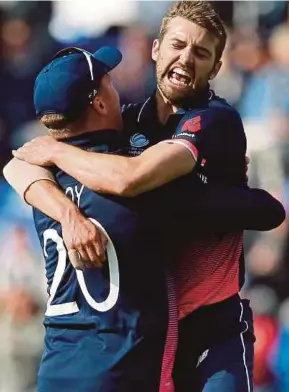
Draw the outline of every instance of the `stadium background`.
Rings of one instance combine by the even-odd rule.
[[[11,158],[11,149],[19,146],[25,141],[45,132],[35,120],[32,99],[34,79],[37,73],[56,51],[67,46],[79,46],[92,51],[101,45],[116,44],[125,55],[122,64],[114,73],[115,82],[123,103],[140,101],[153,91],[155,83],[153,65],[150,58],[151,41],[156,35],[161,18],[171,2],[167,1],[131,1],[109,0],[102,2],[82,0],[56,2],[42,1],[0,1],[0,169]],[[289,193],[289,5],[286,1],[257,1],[223,2],[213,2],[228,26],[229,38],[223,59],[224,65],[213,86],[218,94],[224,97],[241,112],[248,140],[248,154],[251,159],[249,171],[250,184],[266,188],[288,207]],[[42,256],[32,224],[31,211],[0,177],[0,392],[35,392],[36,372],[41,353],[43,336],[42,319],[46,298]],[[279,228],[269,233],[247,233],[245,242],[247,273],[246,285],[244,290],[249,297],[255,313],[255,326],[257,338],[255,368],[255,392],[289,392],[289,250],[288,221]]]

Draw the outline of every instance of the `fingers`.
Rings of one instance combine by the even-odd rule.
[[[90,262],[89,257],[86,251],[87,250],[82,247],[78,247],[77,252],[78,250],[79,256],[79,257],[81,261],[84,265],[85,267],[89,266]]]
[[[69,250],[68,255],[71,262],[74,267],[80,269],[91,267],[101,268],[106,260],[106,249],[107,239],[103,234],[101,229],[97,228],[94,223],[80,215],[78,212],[74,217],[72,225],[70,220],[65,219],[62,223],[62,232],[64,241],[68,250]]]
[[[21,147],[16,150],[12,150],[12,155],[16,158],[21,160],[25,160],[27,153],[26,143],[25,145]],[[29,154],[29,149],[28,152]],[[31,150],[30,153],[31,155]]]
[[[102,233],[101,232],[101,237],[103,248],[104,246],[104,250],[105,252],[108,242],[108,238]]]
[[[22,160],[23,160],[23,158],[21,152],[20,152],[17,150],[12,150],[12,155],[16,158]]]
[[[75,269],[79,269],[82,270],[85,268],[102,267],[103,263],[100,259],[99,257],[95,256],[94,250],[88,247],[86,247],[86,249],[82,247],[78,247],[78,249],[70,249],[68,252],[68,256],[70,260],[71,263]]]
[[[85,264],[83,262],[79,252],[77,251],[79,250],[71,249],[69,250],[68,251],[68,256],[70,260],[71,263],[75,269],[79,269],[82,270],[85,268]]]
[[[87,245],[85,250],[88,258],[87,260],[89,261],[89,265],[97,267],[102,267],[105,260],[105,258],[102,254],[98,255],[98,253],[97,253],[93,243]]]
[[[91,242],[91,248],[90,248],[93,253],[95,257],[102,265],[106,258],[106,249],[107,241],[106,237],[99,231],[97,229],[95,233],[95,237],[94,241]]]
[[[106,259],[106,251],[107,239],[101,231],[97,228],[96,228],[94,224],[89,221],[89,225],[91,225],[89,230],[89,234],[86,238],[86,242],[82,241],[81,246],[83,251],[85,251],[88,258],[89,263],[90,263],[94,266],[99,267],[103,266],[103,264]],[[79,247],[76,248],[80,250]]]
[[[96,241],[90,243],[75,245],[74,244],[74,249],[70,249],[68,252],[68,256],[74,268],[82,270],[85,268],[90,268],[94,267],[98,268],[102,267],[106,259],[106,249],[107,239],[100,237],[100,239]]]

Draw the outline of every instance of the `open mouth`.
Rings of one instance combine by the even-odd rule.
[[[168,74],[168,78],[170,81],[170,82],[179,87],[190,87],[192,84],[192,79],[189,73],[178,67],[176,67],[171,70],[170,70]]]

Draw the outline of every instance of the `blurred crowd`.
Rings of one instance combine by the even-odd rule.
[[[142,101],[155,90],[154,67],[150,57],[151,44],[157,33],[161,17],[170,5],[170,1],[142,1],[110,0],[97,5],[95,1],[81,0],[56,2],[42,1],[18,1],[0,2],[0,164],[1,170],[11,157],[11,150],[37,135],[44,134],[45,130],[35,120],[32,97],[35,76],[56,51],[68,46],[77,46],[93,51],[100,45],[113,44],[121,49],[124,59],[113,75],[123,103]],[[222,96],[238,109],[243,119],[248,141],[248,154],[251,160],[249,168],[249,184],[264,188],[273,194],[288,208],[289,194],[289,4],[285,1],[241,1],[235,2],[220,1],[213,3],[226,23],[230,35],[223,59],[223,66],[219,75],[212,85],[218,95]],[[43,330],[41,322],[46,300],[45,280],[42,255],[32,223],[31,210],[6,184],[0,174],[0,232],[1,236],[0,259],[0,392],[35,392],[36,372],[42,348]],[[246,233],[245,245],[247,276],[243,294],[249,297],[255,314],[256,349],[255,364],[255,392],[289,392],[289,242],[288,221],[280,227],[269,233]]]

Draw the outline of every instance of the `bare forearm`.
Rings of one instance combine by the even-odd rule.
[[[181,146],[164,144],[151,147],[138,157],[129,158],[116,155],[112,155],[87,152],[59,142],[53,153],[52,161],[64,171],[92,190],[102,193],[114,194],[124,196],[134,196],[141,193],[146,192],[161,186],[179,177],[188,173],[193,169],[195,162],[192,158],[190,153]]]
[[[115,155],[101,154],[100,153],[88,152],[72,146],[62,143],[58,143],[57,147],[54,152],[52,158],[54,164],[86,186],[86,187],[98,192],[111,194],[122,195],[125,191],[130,174],[133,172],[134,165],[133,158],[127,158]]]
[[[76,205],[63,193],[56,183],[49,181],[44,180],[40,180],[32,184],[27,190],[25,196],[26,201],[31,205],[58,222],[62,222],[65,220],[71,220],[71,216],[78,212]]]
[[[41,180],[46,180],[52,182],[56,182],[51,172],[45,168],[33,165],[21,160],[14,158],[4,167],[3,172],[4,176],[7,181],[21,197],[25,199],[25,193],[29,186],[35,182]]]
[[[65,196],[56,183],[52,173],[47,169],[33,165],[17,159],[13,158],[5,167],[3,171],[5,177],[7,181],[15,190],[20,196],[24,198],[27,203],[38,209],[55,220],[60,222],[69,217],[72,213],[77,212],[77,208],[69,198]]]
[[[98,192],[126,196],[134,196],[152,190],[188,173],[194,168],[196,160],[195,155],[182,144],[167,143],[160,143],[147,149],[147,150],[137,157],[125,157],[109,154],[103,154],[85,151],[78,148],[55,140],[48,136],[48,137],[37,138],[26,144],[13,153],[15,157],[34,165],[47,166],[54,164],[86,186],[91,189]]]
[[[190,152],[181,145],[164,143],[160,143],[151,147],[136,158],[137,164],[133,167],[133,171],[128,181],[127,180],[126,196],[135,196],[140,194],[160,187],[170,182],[191,172],[195,166],[195,161]]]

